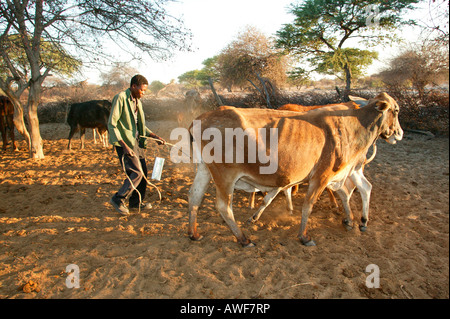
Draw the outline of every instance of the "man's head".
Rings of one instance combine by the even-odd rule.
[[[148,82],[146,78],[144,76],[140,75],[135,75],[131,80],[130,84],[130,88],[132,96],[135,98],[139,99],[143,97],[148,87]]]

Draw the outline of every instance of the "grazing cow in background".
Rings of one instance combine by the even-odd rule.
[[[3,144],[3,150],[6,151],[7,145],[7,129],[9,130],[11,142],[12,142],[12,146],[14,151],[18,150],[15,139],[14,130],[15,129],[14,122],[14,107],[11,101],[8,97],[4,96],[0,96],[0,131],[2,136]]]
[[[112,103],[106,100],[95,100],[72,104],[68,113],[67,122],[70,127],[68,149],[71,150],[71,140],[74,134],[80,129],[81,149],[84,149],[85,129],[88,128],[98,129],[99,135],[103,135],[107,130],[107,124]]]
[[[99,132],[97,128],[94,128],[93,130],[93,134],[94,144],[98,144],[97,143],[96,135],[98,134],[100,143],[101,143],[104,148],[106,148],[108,145],[108,131],[106,131],[101,134]]]
[[[249,135],[243,147],[249,149],[251,139],[258,141],[258,154],[270,154],[268,167],[266,157],[248,160],[249,154],[243,163],[230,163],[226,161],[226,153],[222,148],[222,160],[199,163],[196,175],[189,196],[189,235],[192,240],[198,240],[202,238],[197,229],[197,213],[211,177],[216,187],[216,205],[217,209],[241,245],[245,247],[254,246],[248,238],[244,235],[235,221],[232,207],[233,193],[237,183],[276,195],[280,191],[291,187],[296,184],[308,182],[308,188],[302,208],[301,227],[298,235],[302,244],[309,246],[316,244],[307,234],[307,223],[314,204],[325,188],[329,186],[333,189],[340,189],[347,179],[360,163],[361,159],[379,137],[393,144],[402,139],[403,131],[398,120],[399,106],[387,93],[381,93],[369,101],[365,107],[358,109],[343,107],[326,107],[304,113],[264,109],[241,109],[226,107],[201,115],[198,119],[201,124],[201,134],[192,133],[199,152],[203,155],[203,149],[210,150],[212,141],[204,140],[203,136],[209,136],[213,130],[218,130],[222,134],[216,136],[222,147],[230,145],[226,143],[226,130],[237,128],[243,130],[254,128],[258,133],[254,135]],[[277,135],[277,150],[273,152],[271,141],[260,132],[269,128]],[[361,227],[367,227],[368,217],[363,215],[361,219]],[[233,154],[238,150],[237,145],[231,145]],[[272,171],[272,162],[277,163],[276,172]]]

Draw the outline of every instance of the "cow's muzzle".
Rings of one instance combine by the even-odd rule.
[[[396,144],[396,142],[402,140],[403,136],[403,130],[400,128],[399,128],[396,130],[389,129],[388,131],[381,134],[381,137],[386,140],[389,144]]]

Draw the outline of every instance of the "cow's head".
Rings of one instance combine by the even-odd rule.
[[[386,140],[389,144],[394,144],[399,141],[403,138],[403,131],[400,125],[398,118],[399,110],[399,106],[395,100],[386,93],[381,93],[368,103],[375,103],[375,108],[378,112],[382,113],[381,119],[380,132],[380,137]]]

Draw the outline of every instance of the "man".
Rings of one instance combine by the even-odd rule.
[[[145,117],[140,99],[143,97],[148,87],[148,81],[143,75],[136,75],[131,79],[130,88],[116,95],[113,99],[108,125],[109,139],[111,144],[114,145],[121,164],[125,169],[128,178],[126,178],[118,192],[111,198],[110,202],[119,213],[125,216],[129,214],[129,210],[125,204],[125,199],[129,196],[129,208],[136,208],[147,209],[151,209],[151,203],[144,204],[147,182],[144,176],[147,177],[147,170],[145,157],[146,137],[150,137],[159,140],[156,142],[160,145],[165,144],[165,140],[155,134],[145,126]]]

